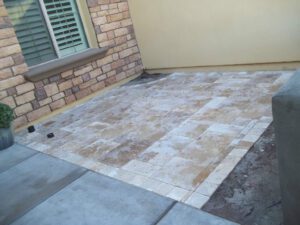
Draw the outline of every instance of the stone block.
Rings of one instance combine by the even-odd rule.
[[[21,105],[25,103],[29,102],[35,99],[34,91],[30,91],[15,98],[17,105]]]
[[[17,94],[19,95],[25,93],[34,89],[35,88],[33,83],[29,82],[27,82],[21,85],[16,86]]]
[[[73,70],[67,70],[69,71],[64,71],[66,72],[61,73],[61,77],[64,78],[69,77],[73,75]]]
[[[5,46],[0,48],[0,56],[1,58],[4,57],[8,56],[21,52],[21,49],[19,45],[17,44],[13,44],[15,45]]]
[[[117,29],[121,27],[121,23],[119,22],[111,22],[113,23],[109,23],[101,25],[100,28],[102,31],[103,32],[105,32]]]
[[[79,99],[83,98],[87,96],[91,93],[90,89],[86,88],[88,89],[84,89],[80,91],[78,91],[75,95],[78,100]]]
[[[72,81],[73,80],[68,80],[66,81],[65,81],[61,83],[58,85],[59,89],[60,93],[61,92],[72,87],[73,86]]]
[[[37,88],[35,91],[35,95],[37,100],[39,101],[43,100],[47,98],[47,95],[44,89],[42,88]]]
[[[43,116],[44,116],[51,112],[50,108],[47,104],[46,106],[42,107],[27,114],[27,117],[30,122],[31,122],[40,118]]]
[[[105,86],[105,85],[104,81],[100,82],[99,82],[91,86],[91,90],[94,92],[98,91],[104,88]]]
[[[9,96],[5,98],[0,101],[5,104],[6,104],[12,108],[15,108],[16,106],[14,99],[12,96]]]
[[[16,128],[26,125],[28,122],[26,116],[19,116],[21,117],[16,117],[18,118],[14,119],[13,123],[13,127]]]
[[[65,98],[66,104],[69,104],[75,101],[76,101],[76,97],[74,95],[70,95],[66,97]]]
[[[15,35],[14,28],[3,28],[5,29],[0,29],[0,39],[11,38],[11,37],[15,37]],[[7,46],[7,45],[8,44],[4,45]]]
[[[65,107],[65,100],[64,99],[60,99],[56,101],[51,103],[50,106],[51,110],[53,111],[57,109],[62,108],[64,105]]]
[[[13,61],[12,57],[4,57],[6,58],[1,58],[0,61],[0,69],[8,67],[14,65],[14,61]],[[0,75],[0,79],[4,79],[6,78],[2,78],[1,73]]]
[[[13,67],[12,68],[14,75],[22,75],[28,71],[28,67],[27,64],[23,63],[25,64],[21,64]]]
[[[129,10],[129,7],[127,2],[120,2],[119,4],[118,2],[118,7],[120,12],[127,11]]]
[[[0,42],[0,47],[8,46],[11,45],[18,44],[18,41],[16,37],[11,37],[9,38],[1,39]]]
[[[6,97],[7,97],[8,93],[5,91],[0,91],[0,99],[2,99]]]
[[[93,21],[95,25],[101,25],[107,23],[106,17],[104,16],[100,17],[98,17],[93,19]]]
[[[30,103],[26,103],[26,104],[20,106],[16,108],[15,107],[15,112],[17,116],[20,116],[25,114],[33,110],[32,105]]]
[[[25,81],[24,77],[20,75],[21,76],[15,76],[5,80],[1,80],[0,83],[0,91],[3,90],[4,90],[8,88],[16,86],[25,82]]]
[[[45,85],[44,88],[48,97],[52,96],[58,93],[59,91],[56,83],[50,83],[52,84]]]
[[[121,28],[114,30],[115,34],[115,37],[118,37],[128,34],[128,29],[126,28]]]
[[[66,96],[65,95],[64,92],[59,92],[61,93],[58,93],[53,96],[52,95],[52,100],[54,101],[58,101],[57,100],[62,98]]]
[[[13,74],[10,68],[4,68],[6,69],[1,69],[0,72],[0,80],[8,79],[9,78],[13,76]]]
[[[93,70],[92,66],[90,65],[87,66],[75,71],[74,74],[75,76],[79,76],[89,72]]]
[[[76,86],[84,82],[83,81],[83,80],[81,76],[74,78],[72,80],[73,85]]]

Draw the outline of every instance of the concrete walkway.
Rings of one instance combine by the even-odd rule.
[[[125,183],[93,172],[78,166],[16,144],[12,147],[6,150],[0,152],[0,224],[5,225],[9,224],[20,225],[38,224],[43,225],[130,225],[150,225],[154,224],[165,225],[234,225],[235,223],[229,222],[173,200]]]

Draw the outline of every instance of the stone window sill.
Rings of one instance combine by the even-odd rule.
[[[87,50],[80,53],[63,58],[53,60],[36,66],[30,67],[28,72],[24,75],[27,80],[33,82],[39,81],[60,73],[66,71],[75,67],[78,67],[86,64],[94,60],[101,58],[103,58],[107,52],[109,48],[105,47],[106,48],[91,48]]]

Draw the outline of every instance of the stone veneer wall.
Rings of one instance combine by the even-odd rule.
[[[129,11],[127,0],[87,0],[87,3],[97,36],[99,47],[112,46],[109,50],[104,58],[89,63],[83,66],[77,67],[38,82],[29,82],[24,79],[23,74],[29,70],[24,60],[21,49],[14,30],[4,5],[3,0],[0,0],[0,101],[9,105],[13,108],[16,118],[14,124],[15,128],[26,124],[67,105],[92,93],[100,90],[121,80],[131,76],[140,74],[143,69],[141,58],[135,37],[133,26]]]

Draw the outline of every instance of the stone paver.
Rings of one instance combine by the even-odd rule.
[[[36,126],[36,133],[29,134],[25,131],[19,133],[17,139],[21,143],[37,150],[85,167],[92,170],[160,194],[164,195],[200,208],[230,172],[272,121],[271,104],[271,97],[279,88],[293,74],[292,70],[273,72],[193,73],[189,74],[175,73],[165,77],[160,76],[158,80],[135,81],[97,97],[87,102],[50,119]],[[46,134],[54,131],[55,138],[47,139]],[[211,188],[206,191],[206,187]],[[230,155],[233,150],[234,154]]]

